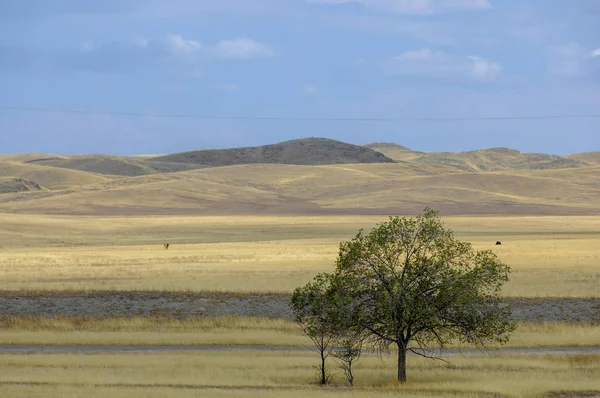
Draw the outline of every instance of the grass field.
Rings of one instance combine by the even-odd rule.
[[[47,290],[76,290],[80,289],[268,292],[288,292],[311,279],[317,272],[332,270],[340,241],[351,238],[361,228],[368,230],[388,217],[376,216],[324,216],[302,217],[287,216],[133,217],[88,217],[0,214],[1,232],[0,289]],[[475,249],[492,249],[504,261],[514,267],[511,279],[504,289],[503,295],[517,297],[600,297],[600,217],[590,216],[582,217],[493,217],[443,217],[447,226],[453,229],[461,240],[472,242]],[[171,243],[169,250],[164,250],[163,243]],[[502,241],[502,246],[495,246],[496,239]]]
[[[582,393],[600,392],[600,356],[492,356],[479,358],[465,357],[448,358],[448,363],[431,361],[420,358],[409,357],[409,383],[399,387],[394,381],[393,355],[380,358],[366,354],[355,366],[355,388],[346,389],[342,372],[332,368],[338,374],[331,388],[314,387],[315,373],[313,367],[318,357],[313,353],[291,351],[286,353],[246,352],[233,351],[224,353],[181,354],[65,355],[51,355],[35,354],[25,356],[0,355],[0,395],[14,397],[98,397],[117,396],[140,397],[202,396],[219,397],[388,397],[400,395],[414,397],[462,396],[479,397],[522,397],[545,396],[550,392],[572,391],[580,394],[567,396],[591,396]]]
[[[600,215],[597,204],[600,193],[597,177],[600,169],[592,153],[581,157],[589,163],[580,165],[571,159],[523,154],[507,150],[489,150],[463,154],[419,153],[392,146],[389,154],[403,162],[392,164],[302,166],[296,165],[247,165],[167,173],[178,169],[178,165],[147,162],[143,159],[91,155],[29,163],[22,162],[48,157],[40,153],[1,157],[0,178],[24,177],[43,187],[29,192],[10,192],[0,195],[0,286],[18,315],[27,296],[75,295],[74,291],[101,291],[106,297],[81,302],[122,309],[138,302],[114,291],[144,291],[140,302],[154,301],[143,294],[178,292],[290,292],[322,271],[332,271],[340,242],[388,218],[366,214],[415,214],[428,205],[440,210],[445,224],[476,249],[491,249],[514,270],[502,294],[509,297],[539,297],[561,317],[561,312],[572,312],[583,300],[568,300],[571,304],[558,308],[550,298],[600,297]],[[451,357],[448,364],[410,357],[408,385],[399,387],[395,381],[394,357],[365,355],[357,364],[355,389],[346,388],[340,373],[331,389],[314,386],[316,355],[294,349],[308,342],[295,324],[284,320],[243,317],[199,317],[182,319],[122,315],[105,318],[0,316],[0,344],[99,345],[280,345],[290,347],[288,352],[219,351],[198,353],[126,354],[0,354],[0,397],[172,397],[176,396],[229,397],[439,397],[556,397],[600,395],[600,355]],[[552,322],[548,323],[520,323],[507,347],[600,346],[600,324]],[[42,299],[34,302],[40,315],[75,301]],[[465,214],[514,214],[498,216],[469,216]]]
[[[74,317],[47,318],[41,317],[10,317],[0,318],[0,344],[49,344],[53,345],[68,344],[127,345],[198,345],[297,346],[306,345],[310,343],[295,322],[274,319],[224,316],[215,318],[205,317],[180,320],[158,317],[125,318],[121,317],[108,318]],[[512,348],[519,347],[586,346],[600,346],[600,325],[552,322],[550,323],[519,323],[517,330],[504,347]],[[450,348],[467,348],[470,346],[455,342]],[[501,346],[492,344],[489,348],[498,348]]]

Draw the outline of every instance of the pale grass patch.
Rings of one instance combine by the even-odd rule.
[[[408,384],[399,387],[395,381],[394,354],[379,358],[373,355],[365,355],[356,365],[356,387],[352,389],[344,387],[343,375],[338,374],[332,386],[327,388],[315,388],[315,365],[319,359],[314,353],[300,352],[227,352],[96,355],[34,354],[25,356],[0,355],[0,393],[16,397],[33,396],[84,396],[103,397],[110,393],[114,396],[171,396],[301,397],[305,396],[326,397],[382,397],[403,395],[411,397],[462,396],[482,397],[494,394],[511,397],[531,397],[562,390],[600,390],[600,356],[498,356],[449,358],[448,363],[431,361],[411,356],[408,361]],[[335,372],[335,363],[330,361],[329,365]],[[37,387],[26,383],[40,383]]]
[[[45,318],[41,317],[0,317],[0,344],[52,344],[143,345],[207,345],[310,346],[310,341],[305,337],[297,324],[291,321],[275,319],[244,317],[205,317],[180,320],[170,318],[152,317],[127,318],[123,317],[108,318],[74,317]],[[502,347],[510,348],[525,347],[530,348],[560,346],[600,346],[600,325],[581,323],[519,323],[509,342]],[[470,348],[471,346],[460,343],[453,343],[448,348]],[[489,348],[501,348],[496,344],[490,344]]]
[[[301,217],[290,216],[130,217],[90,217],[0,214],[3,254],[0,258],[0,290],[155,290],[188,291],[289,292],[310,280],[316,273],[332,271],[340,241],[351,238],[361,228],[369,229],[388,217],[378,216],[323,216]],[[475,249],[491,249],[513,268],[511,279],[502,294],[513,297],[600,297],[600,217],[443,217],[445,224],[454,230],[459,238],[473,243]],[[162,243],[171,243],[170,250],[164,250]],[[495,246],[496,239],[502,241],[503,245]]]

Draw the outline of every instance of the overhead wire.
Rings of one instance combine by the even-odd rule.
[[[93,115],[122,116],[147,117],[169,118],[204,119],[237,120],[294,121],[350,121],[363,122],[425,122],[448,121],[477,121],[500,120],[537,120],[560,119],[591,119],[600,118],[600,114],[575,114],[553,115],[526,115],[504,116],[484,116],[436,117],[314,117],[292,116],[260,116],[193,114],[157,113],[112,111],[101,111],[51,108],[27,107],[5,106],[0,106],[0,110],[8,111],[31,112],[40,112]]]

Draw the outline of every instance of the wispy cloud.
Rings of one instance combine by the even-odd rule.
[[[549,58],[547,67],[549,73],[556,75],[567,77],[580,77],[586,75],[591,72],[593,66],[591,60],[596,57],[600,56],[600,48],[592,50],[576,42],[573,41],[566,44],[548,48],[547,53]]]
[[[170,34],[163,37],[111,42],[97,44],[88,42],[77,48],[55,50],[33,49],[14,47],[0,47],[0,67],[9,68],[29,67],[78,69],[99,72],[121,72],[135,70],[155,65],[174,64],[195,64],[219,59],[240,61],[274,56],[274,51],[265,45],[247,38],[228,40],[224,40],[212,45],[205,46],[199,40],[191,39],[175,34]]]
[[[306,2],[314,4],[343,5],[341,4],[359,4],[370,8],[387,10],[399,13],[416,15],[431,14],[444,11],[473,9],[476,10],[488,9],[492,7],[488,0],[306,0]]]
[[[217,57],[234,60],[246,60],[256,58],[269,58],[274,56],[275,54],[273,50],[263,44],[247,38],[237,38],[239,39],[227,40],[222,41],[213,47],[213,52]]]
[[[420,49],[422,50],[409,51],[393,58],[385,64],[385,70],[388,74],[395,75],[406,75],[421,76],[441,78],[468,78],[480,81],[489,81],[494,80],[502,73],[502,68],[500,64],[491,61],[479,56],[462,56],[451,55],[441,51],[434,51],[430,49]]]

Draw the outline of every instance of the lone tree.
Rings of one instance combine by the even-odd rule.
[[[506,342],[515,325],[510,319],[511,312],[509,307],[502,306],[499,297],[501,287],[508,279],[510,267],[500,261],[492,251],[474,251],[469,243],[458,241],[451,230],[444,227],[436,211],[426,208],[424,213],[414,218],[390,217],[389,221],[378,225],[366,236],[362,230],[352,239],[341,243],[334,274],[313,280],[309,286],[328,281],[323,291],[332,290],[327,286],[338,286],[333,293],[324,295],[325,299],[334,298],[323,313],[328,322],[332,322],[342,329],[367,335],[365,342],[374,348],[387,349],[394,345],[398,350],[397,377],[400,383],[406,382],[406,356],[408,351],[433,359],[435,347],[442,349],[449,343],[456,340],[484,347],[487,342],[494,341],[501,344]]]

